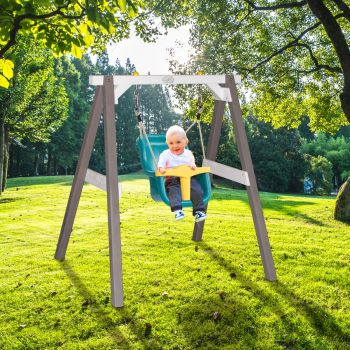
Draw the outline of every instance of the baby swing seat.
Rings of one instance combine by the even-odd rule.
[[[203,200],[204,204],[207,204],[211,196],[211,186],[209,174],[210,169],[209,167],[197,168],[195,170],[191,170],[188,166],[182,166],[166,170],[165,175],[158,172],[154,163],[150,148],[145,137],[143,136],[139,136],[136,141],[140,155],[141,165],[145,173],[149,176],[151,197],[156,201],[163,201],[166,205],[171,206],[166,192],[165,185],[164,175],[172,176],[179,176],[180,178],[182,195],[183,199],[182,204],[183,207],[191,207],[192,203],[189,198],[190,175],[194,173],[203,190]],[[167,149],[166,139],[165,134],[160,134],[156,135],[146,135],[149,141],[153,152],[156,159],[159,159],[160,153]]]

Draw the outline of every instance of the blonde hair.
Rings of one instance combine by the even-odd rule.
[[[177,125],[170,126],[166,133],[166,139],[167,141],[169,137],[175,134],[177,134],[181,136],[186,139],[187,139],[187,136],[185,130],[181,127]]]

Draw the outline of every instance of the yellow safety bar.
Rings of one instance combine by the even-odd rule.
[[[175,176],[180,178],[180,182],[181,190],[182,200],[190,200],[190,189],[191,177],[200,174],[205,173],[209,173],[210,171],[210,167],[198,167],[194,169],[191,169],[191,167],[187,165],[182,165],[175,167],[166,169],[165,173],[163,175],[161,172],[157,171],[155,173],[156,176]]]

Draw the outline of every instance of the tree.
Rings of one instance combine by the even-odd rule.
[[[335,187],[339,188],[342,183],[349,177],[350,173],[350,139],[343,136],[333,137],[329,135],[323,133],[319,133],[314,140],[304,143],[302,148],[304,153],[310,155],[314,157],[319,156],[325,157],[327,160],[331,162],[334,176],[334,181]]]
[[[207,73],[227,73],[235,71],[242,75],[243,87],[249,92],[254,115],[272,122],[275,127],[285,126],[296,127],[300,124],[299,117],[307,115],[310,119],[310,125],[313,131],[322,130],[334,133],[343,125],[347,124],[350,120],[350,10],[348,2],[341,0],[328,1],[324,0],[275,1],[263,0],[232,1],[228,0],[193,0],[187,2],[187,8],[181,6],[178,0],[176,10],[170,13],[168,8],[163,11],[163,16],[173,23],[182,18],[189,18],[192,24],[192,43],[197,52],[190,63],[192,71],[202,67]]]
[[[75,59],[70,59],[64,56],[57,60],[55,71],[56,76],[64,81],[65,88],[69,99],[69,103],[68,118],[60,128],[52,134],[49,143],[46,143],[47,161],[47,175],[54,175],[58,173],[71,173],[75,167],[78,157],[91,105],[92,97],[92,90],[87,84],[89,74],[93,74],[93,66],[89,58],[85,54],[81,60]]]
[[[64,124],[51,135],[49,142],[31,142],[26,139],[19,142],[13,142],[10,148],[10,162],[8,175],[11,177],[20,176],[46,175],[55,174],[73,174],[78,157],[87,121],[87,117],[90,110],[93,92],[93,88],[88,83],[88,76],[94,73],[94,67],[88,55],[83,55],[82,59],[69,58],[65,56],[55,60],[55,69],[54,74],[58,79],[63,80],[69,101],[68,110],[68,116]]]
[[[25,139],[35,142],[48,140],[50,135],[62,124],[67,115],[67,111],[68,101],[62,80],[58,79],[54,74],[54,60],[49,50],[43,50],[35,47],[35,43],[28,38],[22,38],[18,46],[16,51],[12,53],[11,58],[16,64],[13,83],[9,89],[4,89],[0,90],[0,178],[0,193],[4,190],[6,182],[9,150],[10,145],[15,139],[18,143]]]
[[[310,156],[310,167],[306,175],[309,180],[311,181],[312,185],[311,193],[315,194],[324,195],[330,194],[332,187],[332,175],[333,177],[332,169],[332,165],[326,158],[321,156],[314,157]]]
[[[147,133],[165,133],[168,128],[172,125],[177,123],[180,119],[178,115],[172,110],[172,106],[169,92],[167,88],[160,85],[145,85],[140,88],[140,108],[142,115],[143,120]]]
[[[37,45],[51,49],[55,55],[61,55],[70,53],[74,56],[80,58],[83,52],[90,48],[94,51],[100,51],[104,49],[107,42],[119,40],[129,36],[131,21],[135,24],[137,34],[145,40],[150,40],[153,34],[158,33],[157,27],[153,23],[142,0],[73,0],[69,1],[61,0],[42,1],[36,0],[2,0],[0,6],[0,86],[9,87],[9,80],[13,75],[13,61],[5,56],[15,44],[19,35],[30,37],[36,40]],[[143,12],[136,16],[141,10]]]
[[[250,116],[247,121],[247,130],[251,153],[258,184],[260,190],[274,192],[301,192],[306,168],[306,163],[303,155],[301,151],[301,139],[297,130],[289,130],[284,127],[275,130],[270,123],[266,123],[254,117]]]

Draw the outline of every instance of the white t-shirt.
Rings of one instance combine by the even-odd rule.
[[[168,149],[166,150],[165,150],[160,154],[158,163],[158,167],[165,168],[172,168],[180,165],[184,165],[195,166],[195,159],[191,151],[187,149],[185,149],[183,153],[179,155],[174,154]]]

